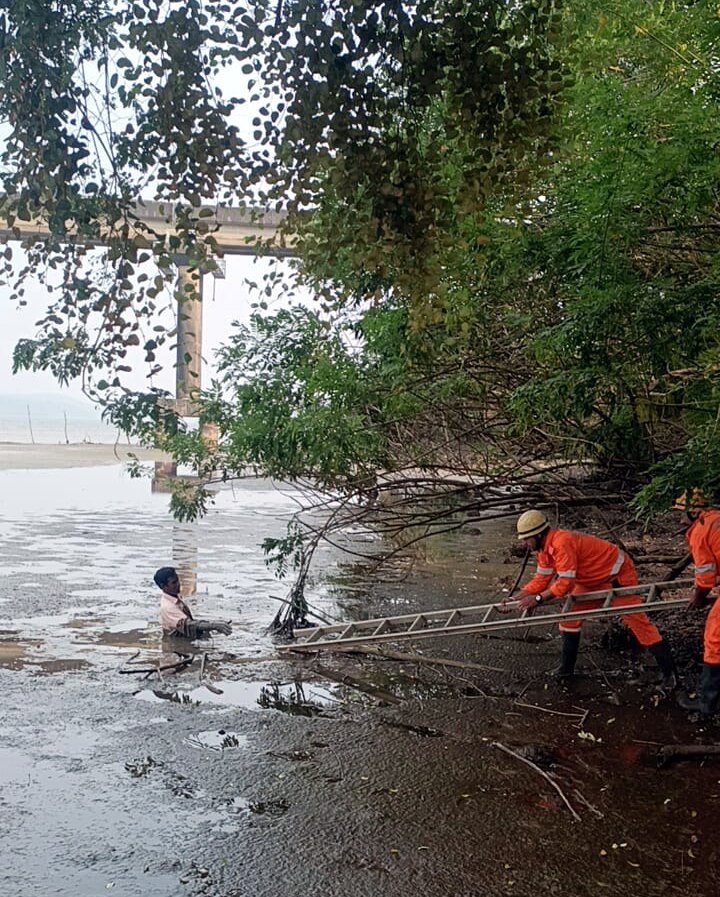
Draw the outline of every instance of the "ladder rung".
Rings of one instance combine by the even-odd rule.
[[[444,628],[447,628],[457,624],[462,618],[462,614],[459,609],[454,609],[449,615]]]
[[[427,624],[427,620],[424,614],[419,614],[415,619],[410,625],[407,632],[413,632],[425,627]]]

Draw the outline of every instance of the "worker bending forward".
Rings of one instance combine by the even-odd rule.
[[[502,601],[531,612],[542,603],[572,594],[579,594],[637,585],[638,579],[634,566],[629,557],[615,545],[592,535],[551,527],[545,514],[538,510],[530,510],[521,515],[517,523],[518,539],[537,555],[537,571],[520,592]],[[652,653],[663,675],[663,687],[674,688],[677,683],[674,661],[669,646],[645,613],[633,613],[621,617],[641,645]],[[562,634],[561,664],[557,674],[562,678],[571,677],[574,672],[579,646],[581,620],[569,620],[558,625]],[[630,606],[642,603],[639,594],[614,598],[612,606]],[[601,607],[603,600],[583,601],[581,608],[586,609]]]
[[[695,589],[687,609],[701,609],[712,603],[705,625],[703,640],[704,645],[702,673],[699,698],[680,698],[679,703],[685,709],[698,712],[704,716],[711,716],[716,712],[720,698],[720,600],[710,598],[710,593],[717,583],[720,566],[720,511],[710,507],[710,502],[700,490],[694,488],[689,499],[685,493],[676,500],[674,509],[685,512],[686,523],[690,524],[685,537],[695,564]]]

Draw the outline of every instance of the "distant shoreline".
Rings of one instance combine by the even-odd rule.
[[[52,444],[33,444],[10,442],[0,442],[0,470],[41,469],[64,469],[76,467],[90,467],[129,463],[134,457],[141,461],[167,461],[172,459],[163,452],[131,445],[88,443]]]

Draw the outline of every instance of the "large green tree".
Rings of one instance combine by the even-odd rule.
[[[119,424],[161,444],[202,471],[232,477],[250,468],[266,476],[309,482],[342,503],[328,525],[344,524],[350,506],[407,541],[505,501],[503,489],[520,484],[542,499],[538,470],[581,459],[632,472],[643,506],[659,508],[679,485],[720,483],[720,458],[714,449],[717,408],[717,42],[720,19],[709,2],[467,2],[463,0],[200,3],[139,1],[133,3],[0,2],[1,115],[10,133],[0,160],[7,223],[41,218],[51,236],[27,245],[28,265],[22,270],[8,247],[5,271],[22,303],[25,276],[47,274],[59,283],[39,329],[15,351],[17,367],[52,369],[61,380],[81,374]],[[219,426],[218,449],[187,433],[159,394],[129,394],[121,379],[133,346],[141,346],[148,366],[172,331],[154,330],[157,307],[173,277],[178,253],[207,269],[218,253],[209,205],[282,209],[299,260],[295,277],[318,298],[313,308],[255,317],[250,327],[229,335],[218,377],[202,398],[202,418]],[[142,197],[163,200],[177,227],[169,240],[146,230],[136,215]],[[199,513],[206,497],[202,492],[176,499],[178,514]],[[277,547],[281,559],[298,550],[303,537],[293,534]],[[393,493],[394,516],[388,517],[382,493]],[[414,515],[406,514],[401,495],[412,495]],[[251,107],[247,134],[239,116]]]

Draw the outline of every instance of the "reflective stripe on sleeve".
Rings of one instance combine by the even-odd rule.
[[[576,571],[572,570],[573,571],[564,571],[558,573],[558,578],[563,578],[572,579],[576,578]]]
[[[618,550],[618,556],[610,572],[610,578],[614,577],[619,571],[623,564],[625,559],[624,553],[620,550]]]
[[[546,575],[551,575],[555,572],[553,568],[546,568],[537,566],[536,570],[536,574],[541,575],[548,576]]]

